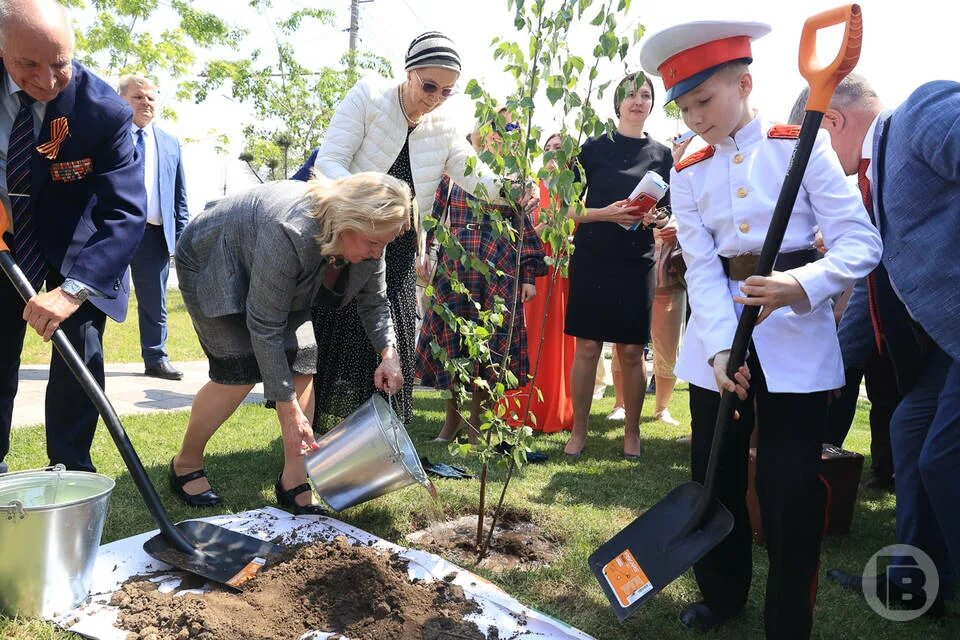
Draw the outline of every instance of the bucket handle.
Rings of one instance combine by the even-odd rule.
[[[61,463],[36,469],[29,469],[10,472],[3,474],[3,478],[8,478],[16,475],[44,471],[51,471],[59,473],[66,471],[66,467]]]
[[[393,394],[387,394],[388,398],[389,407],[391,411],[391,422],[390,426],[394,439],[394,452],[401,460],[404,456],[403,450],[400,444],[399,439],[398,417],[394,408]]]
[[[0,513],[7,513],[7,520],[24,519],[25,517],[23,502],[19,500],[12,500],[6,505],[0,505]],[[2,477],[7,478],[17,475],[42,471],[55,471],[58,475],[62,472],[66,471],[66,467],[61,463],[37,469],[30,469],[6,473]]]
[[[25,514],[22,501],[17,500],[13,500],[7,505],[0,505],[0,513],[6,513],[7,515],[6,519],[9,520],[19,519],[21,520],[25,518]]]

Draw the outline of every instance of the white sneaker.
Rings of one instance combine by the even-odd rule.
[[[622,407],[616,407],[607,417],[608,420],[621,421],[625,420],[625,409]]]
[[[670,413],[668,408],[654,414],[655,419],[664,423],[671,426],[678,426],[680,425],[679,421],[674,418]]]

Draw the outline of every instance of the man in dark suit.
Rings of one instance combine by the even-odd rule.
[[[960,558],[960,412],[960,271],[955,253],[960,239],[960,83],[939,80],[919,87],[897,110],[857,119],[851,107],[828,110],[823,120],[846,172],[859,174],[859,185],[884,242],[882,263],[871,281],[858,283],[841,324],[845,360],[863,353],[862,344],[875,342],[889,352],[903,397],[892,416],[890,429],[896,481],[898,543],[916,547],[928,555],[936,566],[939,580],[939,595],[931,602],[913,570],[914,557],[892,563],[908,566],[902,576],[894,569],[877,586],[841,571],[828,574],[846,586],[874,589],[936,615],[943,615],[943,600],[951,596]]]
[[[143,159],[143,177],[147,200],[147,217],[144,236],[131,262],[131,273],[136,294],[142,356],[145,364],[145,375],[178,381],[184,375],[172,366],[165,348],[167,333],[166,289],[170,268],[170,257],[174,254],[176,244],[189,218],[184,173],[179,142],[176,138],[153,124],[158,110],[158,88],[143,75],[126,75],[120,79],[118,93],[133,109],[132,135],[137,152]]]
[[[107,84],[73,61],[73,31],[64,8],[52,0],[0,0],[0,166],[0,191],[14,223],[7,239],[19,266],[38,291],[44,283],[47,289],[24,304],[6,278],[0,278],[0,431],[0,461],[8,452],[13,403],[17,391],[20,356],[27,323],[48,341],[56,328],[62,328],[101,386],[104,382],[102,337],[107,315],[120,322],[125,318],[128,298],[127,266],[143,234],[145,203],[141,169],[130,134],[131,110]],[[62,463],[69,469],[94,471],[89,452],[98,418],[96,410],[57,352],[53,351],[46,397],[46,444],[50,463]]]

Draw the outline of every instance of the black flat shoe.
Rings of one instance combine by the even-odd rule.
[[[689,605],[683,609],[679,615],[680,622],[687,627],[703,632],[707,632],[712,630],[719,626],[729,619],[731,615],[722,616],[716,613],[708,606],[703,602],[697,602]]]
[[[299,505],[294,498],[302,493],[311,491],[311,487],[307,482],[287,490],[282,489],[282,473],[275,485],[275,493],[278,504],[282,507],[292,510],[293,515],[329,515],[329,511],[317,504],[303,505]]]
[[[169,467],[169,481],[172,492],[189,506],[194,507],[211,507],[219,504],[223,501],[211,488],[199,494],[189,494],[183,488],[184,485],[199,478],[206,476],[204,468],[184,475],[178,476],[174,468],[173,460],[172,458]]]

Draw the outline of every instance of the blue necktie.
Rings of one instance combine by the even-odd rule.
[[[31,105],[36,101],[23,91],[18,91],[17,95],[20,101],[20,107],[10,133],[7,155],[6,175],[8,192],[13,210],[14,238],[14,252],[19,266],[35,290],[39,290],[46,276],[48,268],[38,245],[31,201],[31,167],[35,141],[33,116]]]
[[[142,175],[145,177],[145,153],[144,132],[142,128],[137,130],[137,139],[135,144],[136,152],[142,163],[141,168]]]

